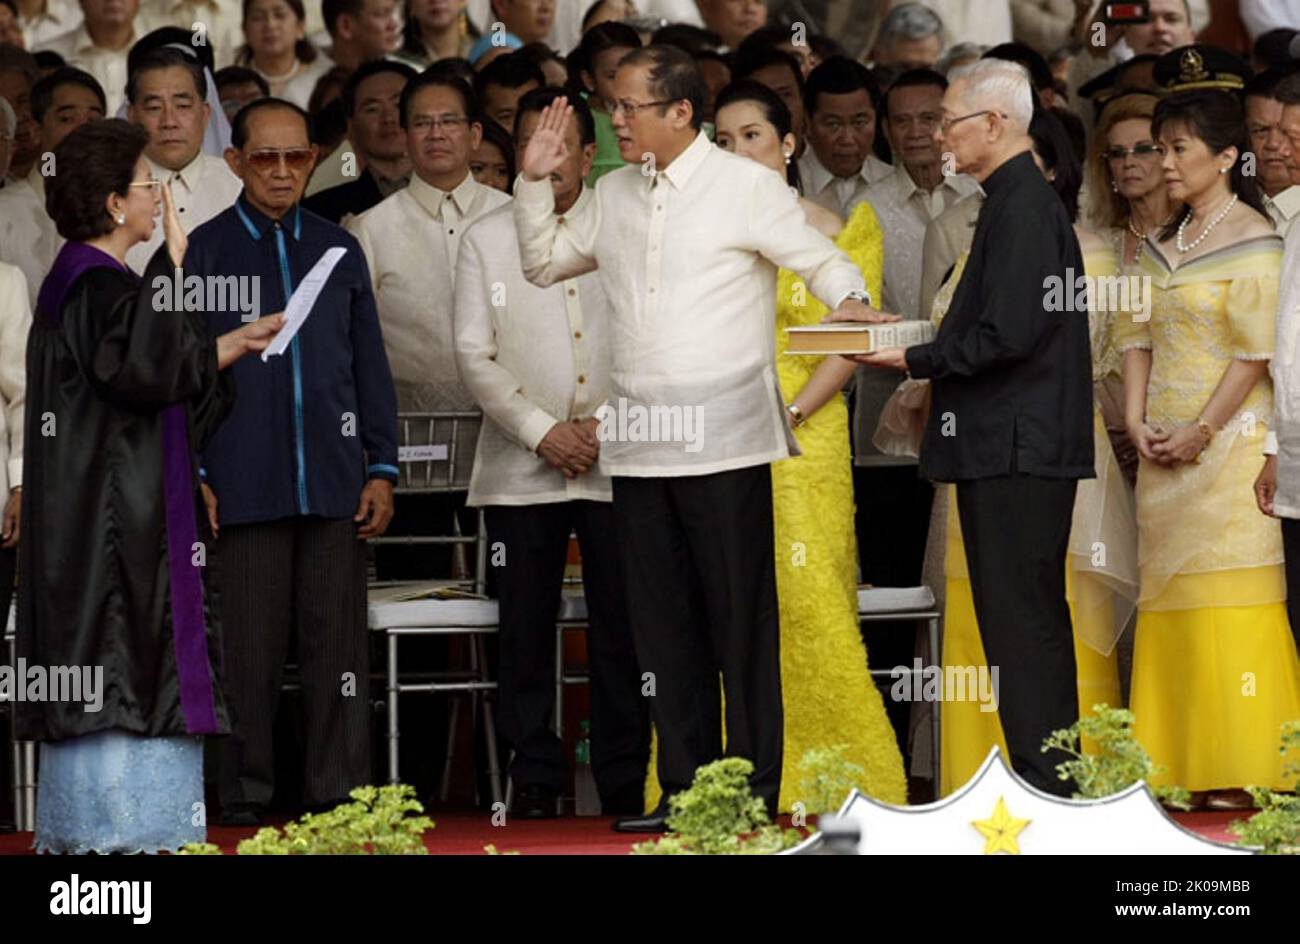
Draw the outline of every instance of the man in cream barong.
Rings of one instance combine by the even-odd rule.
[[[1266,436],[1264,465],[1255,483],[1256,500],[1262,512],[1281,519],[1288,614],[1292,632],[1300,649],[1300,364],[1296,363],[1297,334],[1300,330],[1300,228],[1293,227],[1287,236],[1283,258],[1276,326],[1275,354],[1268,367],[1273,384],[1274,406],[1273,423]],[[1300,140],[1290,142],[1294,160],[1300,160]]]

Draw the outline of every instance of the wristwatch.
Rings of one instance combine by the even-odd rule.
[[[796,428],[800,427],[806,423],[806,417],[801,409],[795,403],[791,403],[785,408],[792,420],[792,425]]]
[[[868,292],[860,290],[852,290],[847,293],[841,301],[852,299],[870,307],[872,303],[871,297]]]

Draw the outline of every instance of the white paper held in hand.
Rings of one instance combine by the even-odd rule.
[[[347,251],[346,247],[330,247],[318,260],[291,295],[284,312],[285,324],[260,356],[265,363],[270,356],[283,354],[304,323],[333,269]]]

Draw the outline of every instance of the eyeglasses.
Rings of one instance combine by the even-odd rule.
[[[131,181],[128,185],[129,188],[149,188],[156,193],[161,192],[163,181],[152,178],[141,181]]]
[[[304,170],[310,166],[315,157],[315,149],[309,148],[269,149],[261,149],[251,152],[245,158],[250,167],[256,171],[267,172],[278,168],[282,159],[287,168],[294,171]]]
[[[417,115],[410,118],[410,130],[418,134],[425,135],[440,129],[444,129],[449,133],[455,132],[469,125],[469,120],[466,116],[444,115],[439,116],[423,115]]]
[[[626,100],[619,100],[613,103],[610,113],[611,117],[621,111],[629,119],[635,118],[636,114],[644,109],[656,106],[672,105],[676,100],[662,100],[643,103],[637,103]]]
[[[1130,154],[1140,160],[1147,160],[1164,153],[1164,149],[1159,145],[1151,143],[1140,143],[1131,148],[1125,148],[1121,146],[1112,146],[1104,152],[1106,158],[1111,161],[1124,161]]]
[[[988,114],[995,114],[1005,119],[1007,114],[988,109],[955,118],[950,118],[942,119],[939,123],[939,127],[942,133],[946,135],[954,125],[972,118]]]

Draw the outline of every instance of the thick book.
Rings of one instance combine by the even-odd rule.
[[[876,324],[840,322],[787,328],[787,355],[828,355],[832,354],[851,355],[868,354],[891,348],[905,348],[930,342],[934,336],[934,327],[929,321],[905,320],[904,321]]]

